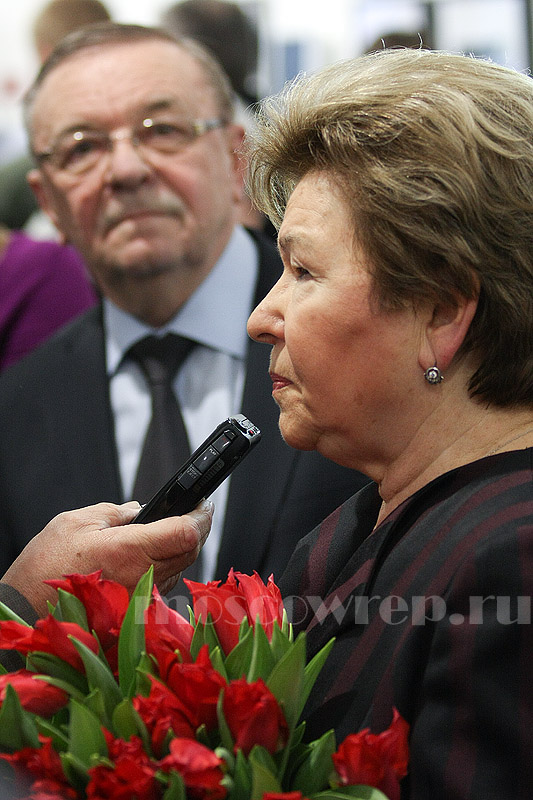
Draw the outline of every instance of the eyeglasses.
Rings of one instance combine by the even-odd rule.
[[[115,142],[126,139],[140,152],[143,157],[152,154],[175,154],[186,148],[193,140],[215,129],[227,124],[225,120],[218,118],[188,122],[169,120],[159,120],[148,118],[129,131],[121,129],[111,133],[97,130],[77,130],[62,135],[50,150],[33,154],[38,163],[48,162],[56,170],[75,176],[84,174],[97,167],[112,151]]]

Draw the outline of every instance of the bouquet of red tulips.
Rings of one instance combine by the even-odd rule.
[[[26,660],[26,669],[0,675],[0,757],[13,766],[10,796],[42,800],[90,798],[125,800],[273,800],[277,798],[323,800],[399,798],[399,781],[407,771],[407,725],[395,711],[391,727],[377,736],[367,730],[351,735],[337,748],[333,731],[310,743],[304,742],[303,708],[333,641],[307,663],[304,633],[293,638],[278,588],[270,578],[266,586],[259,577],[230,572],[226,582],[188,583],[193,597],[189,621],[168,606],[157,592],[150,570],[140,581],[131,599],[124,587],[97,574],[73,574],[49,583],[57,589],[58,601],[47,617],[30,627],[0,603],[0,648],[17,650]]]

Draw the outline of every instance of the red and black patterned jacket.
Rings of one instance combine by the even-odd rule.
[[[306,707],[309,740],[334,726],[339,740],[367,725],[377,732],[390,724],[394,705],[411,725],[411,771],[402,788],[402,798],[417,800],[491,800],[533,798],[533,627],[531,623],[533,583],[533,448],[491,456],[444,474],[408,499],[370,535],[381,503],[374,483],[362,489],[301,541],[281,580],[280,589],[291,610],[296,630],[307,630],[309,654],[315,654],[333,635],[337,640]]]

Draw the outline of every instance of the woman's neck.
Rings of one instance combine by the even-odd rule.
[[[514,410],[490,409],[474,406],[473,402],[469,400],[470,407],[462,416],[458,411],[445,422],[437,419],[429,420],[418,430],[410,443],[385,470],[379,484],[380,492],[383,502],[377,522],[379,524],[406,499],[434,479],[453,469],[494,454],[533,446],[533,410]]]

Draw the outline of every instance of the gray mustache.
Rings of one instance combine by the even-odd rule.
[[[121,207],[121,208],[106,214],[103,221],[104,230],[107,231],[124,220],[132,216],[143,214],[165,214],[171,216],[182,216],[185,208],[181,202],[169,200],[145,203],[141,202]]]

